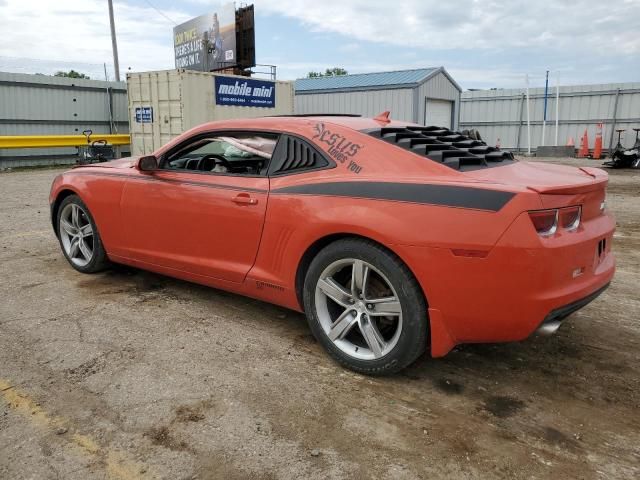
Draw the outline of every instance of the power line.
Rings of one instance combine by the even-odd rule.
[[[150,0],[144,0],[147,4],[159,14],[166,19],[175,25],[177,25],[177,22],[176,22],[160,10],[154,5],[152,4]]]

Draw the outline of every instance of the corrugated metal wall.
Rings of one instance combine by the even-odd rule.
[[[33,135],[80,134],[83,130],[90,129],[97,133],[128,133],[128,113],[126,87],[123,82],[113,82],[0,72],[0,135]],[[0,167],[45,164],[56,158],[61,159],[76,155],[76,148],[52,148],[48,149],[0,149]],[[110,95],[111,99],[113,124],[110,123],[109,104]]]
[[[571,136],[578,148],[580,139],[587,128],[589,139],[589,147],[593,148],[597,123],[604,123],[603,142],[605,150],[609,147],[612,137],[614,148],[617,141],[616,129],[626,128],[623,144],[628,147],[634,143],[635,134],[630,128],[640,126],[640,83],[564,86],[560,86],[558,144],[565,145]],[[499,138],[502,148],[527,150],[527,135],[525,89],[509,89],[507,90],[487,90],[463,92],[461,100],[460,129],[476,128],[488,143],[494,144]],[[544,88],[531,88],[530,93],[531,144],[534,151],[542,141],[542,125],[544,105]],[[550,87],[547,103],[547,123],[545,133],[545,145],[555,145],[556,92],[554,87]]]
[[[357,89],[332,92],[296,92],[295,101],[295,114],[328,113],[358,114],[368,117],[373,117],[387,110],[391,111],[391,119],[419,123],[424,122],[425,114],[425,98],[448,100],[454,102],[454,125],[457,123],[460,93],[454,84],[443,73],[439,73],[433,77],[415,88]]]
[[[295,114],[326,113],[358,114],[368,117],[373,117],[389,109],[392,113],[392,118],[410,122],[414,121],[414,100],[413,89],[407,88],[395,88],[393,89],[318,93],[296,93],[295,100]]]
[[[293,113],[293,83],[286,81],[275,81],[275,108],[216,105],[214,91],[214,77],[219,74],[198,72],[186,70],[169,70],[163,71],[132,73],[127,75],[127,84],[129,92],[129,103],[132,150],[133,156],[151,153],[178,135],[195,126],[210,121],[238,118],[247,118],[271,115],[288,115]],[[136,123],[135,112],[136,107],[153,107],[153,123]],[[241,81],[247,77],[236,77]],[[227,77],[234,77],[231,75],[221,75]]]

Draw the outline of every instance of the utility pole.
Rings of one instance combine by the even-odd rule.
[[[203,45],[202,51],[204,56],[202,60],[203,70],[204,72],[208,72],[210,71],[209,64],[209,54],[210,44],[207,32],[206,31],[203,35],[202,45]]]
[[[108,0],[109,15],[110,21],[110,25],[112,45],[114,65],[115,75],[115,80],[120,81],[119,63],[118,56],[117,44],[114,18],[113,5],[112,0]]]

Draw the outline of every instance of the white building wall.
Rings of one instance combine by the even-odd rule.
[[[453,105],[453,125],[456,129],[459,114],[460,92],[444,73],[440,72],[417,87],[405,88],[356,89],[339,91],[305,92],[296,92],[295,99],[295,114],[332,113],[357,114],[369,117],[375,116],[389,109],[392,119],[418,123],[424,123],[425,117],[425,99],[434,99],[451,101]]]
[[[569,138],[573,138],[577,148],[586,128],[589,138],[589,147],[593,148],[597,123],[604,123],[603,136],[603,146],[607,150],[613,137],[613,147],[618,139],[614,129],[626,129],[623,144],[630,147],[633,143],[635,135],[631,128],[640,126],[640,83],[627,83],[623,84],[612,84],[560,86],[558,145],[565,145]],[[502,147],[513,149],[527,150],[526,102],[524,101],[525,89],[506,89],[463,92],[461,102],[460,129],[476,128],[488,144],[495,144],[499,138]],[[531,88],[530,93],[531,144],[534,151],[542,142],[542,125],[544,106],[544,88]],[[554,87],[550,87],[547,103],[547,123],[545,131],[545,145],[555,145],[556,92]]]
[[[368,117],[373,117],[387,110],[391,111],[391,118],[410,122],[414,122],[414,97],[413,90],[409,88],[394,88],[396,89],[353,91],[318,93],[308,93],[298,92],[295,96],[295,114],[325,113],[337,113],[358,114]]]

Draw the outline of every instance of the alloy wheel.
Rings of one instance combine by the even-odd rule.
[[[353,358],[364,360],[374,360],[384,357],[396,346],[402,330],[402,307],[398,296],[392,284],[383,273],[370,264],[360,259],[349,258],[336,261],[325,268],[318,280],[315,291],[315,302],[318,318],[324,332],[334,345]]]
[[[86,212],[78,205],[74,203],[69,203],[63,209],[60,215],[59,228],[59,233],[62,245],[66,254],[72,263],[80,267],[86,266],[93,259],[94,241],[94,234],[92,225]]]

